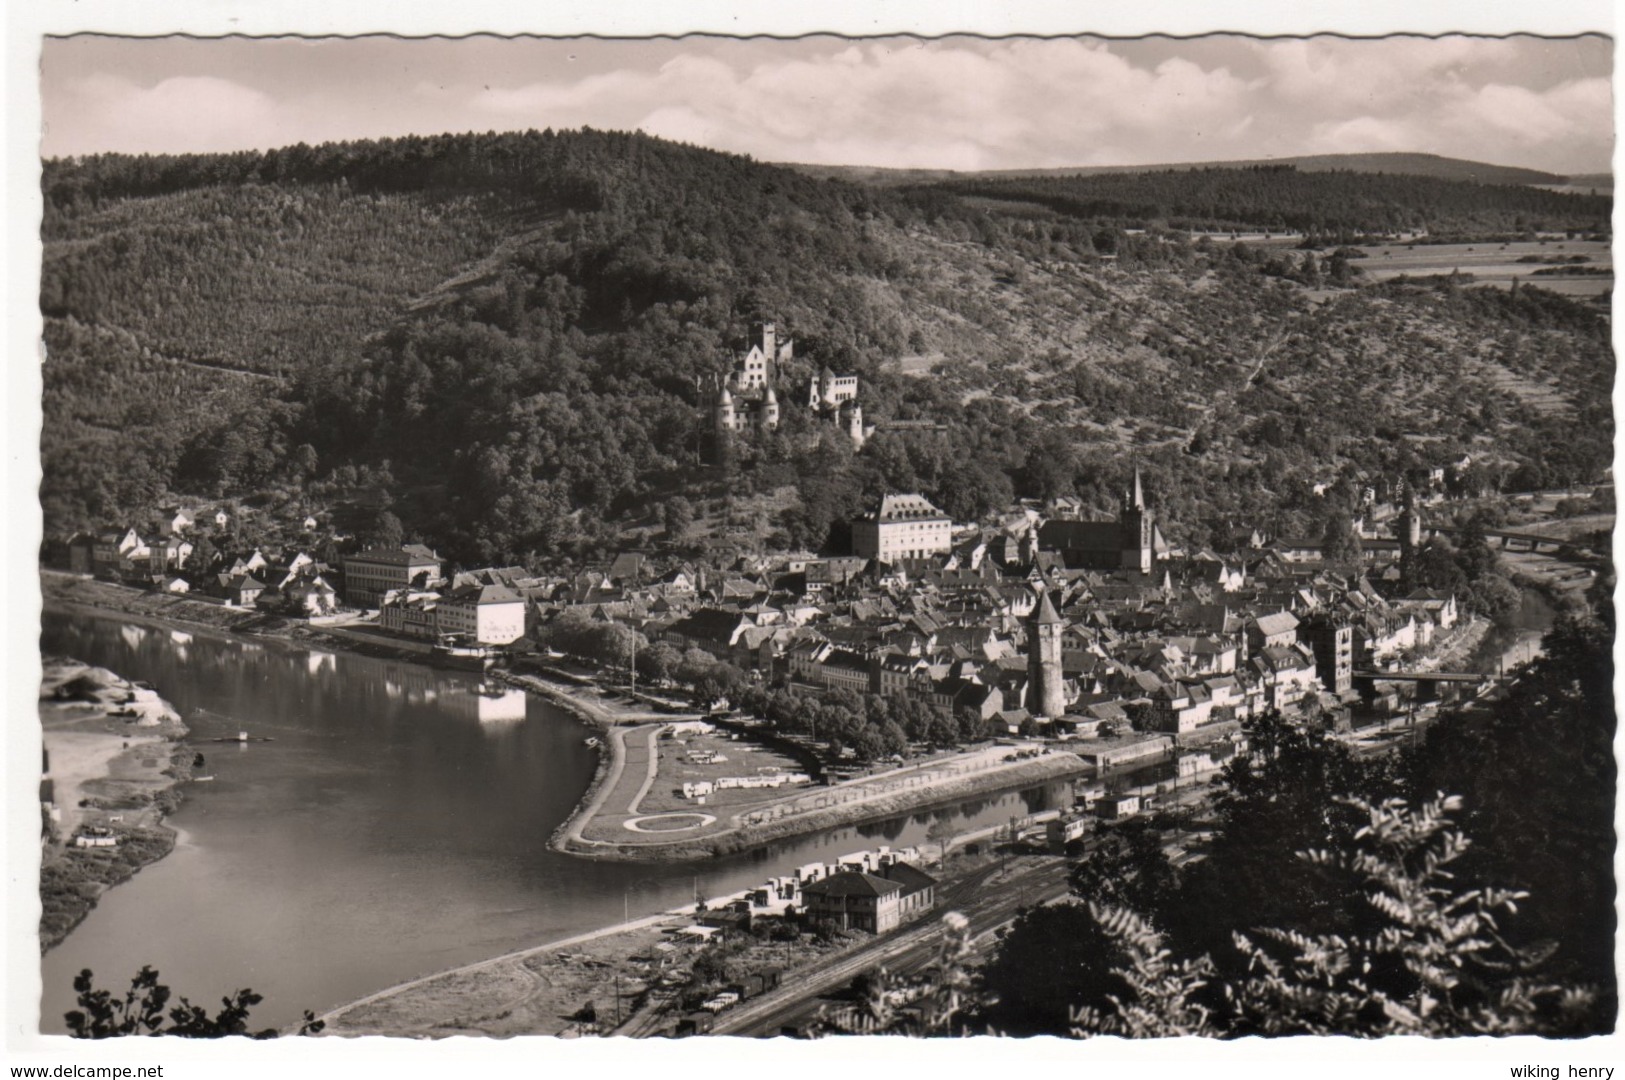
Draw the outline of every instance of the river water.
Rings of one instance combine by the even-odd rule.
[[[789,867],[879,844],[922,844],[933,821],[945,818],[965,829],[1006,822],[1011,816],[1059,805],[1065,785],[1051,784],[822,834],[733,857],[672,865],[591,862],[549,851],[546,841],[582,797],[597,764],[583,724],[540,698],[515,691],[496,698],[479,694],[477,677],[396,662],[133,625],[113,618],[45,613],[42,651],[71,656],[156,685],[184,718],[213,782],[191,784],[170,823],[180,834],[174,852],[110,891],[68,939],[43,957],[42,1031],[62,1032],[61,1015],[73,1006],[72,976],[89,967],[101,988],[119,989],[146,963],[178,994],[204,1004],[246,986],[265,996],[252,1015],[256,1025],[282,1025],[410,978],[652,913],[754,884]],[[215,743],[243,731],[272,742]]]

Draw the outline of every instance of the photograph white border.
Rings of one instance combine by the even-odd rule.
[[[792,36],[822,31],[865,37],[893,33],[1196,35],[1220,30],[1276,37],[1328,32],[1371,37],[1393,32],[1565,35],[1614,31],[1614,7],[1605,0],[1565,0],[1564,4],[1432,2],[1296,3],[1280,1],[1204,3],[1148,0],[1132,4],[867,2],[639,4],[620,2],[442,4],[289,0],[163,0],[138,5],[127,0],[18,0],[8,6],[4,67],[6,147],[7,422],[0,426],[0,479],[11,515],[12,574],[0,576],[0,616],[10,728],[6,748],[5,849],[9,868],[6,913],[5,1065],[166,1065],[165,1076],[285,1077],[291,1068],[315,1078],[367,1073],[426,1077],[487,1066],[517,1075],[629,1075],[638,1068],[676,1076],[725,1075],[744,1069],[772,1069],[777,1077],[858,1068],[983,1076],[1011,1063],[1101,1074],[1259,1076],[1315,1074],[1317,1078],[1506,1077],[1510,1065],[1611,1065],[1625,1072],[1619,1036],[1559,1043],[1535,1039],[1428,1041],[1281,1040],[1225,1043],[1197,1040],[1132,1045],[1115,1040],[826,1040],[814,1043],[700,1039],[640,1043],[620,1040],[280,1040],[270,1043],[133,1040],[94,1044],[38,1035],[37,886],[27,866],[37,849],[38,732],[29,726],[38,679],[38,590],[31,571],[39,550],[38,469],[39,400],[39,46],[43,36],[87,31],[133,35],[352,35],[382,32],[411,36],[525,33],[627,37],[689,33]]]

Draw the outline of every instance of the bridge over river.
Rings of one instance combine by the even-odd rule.
[[[1437,700],[1441,686],[1466,685],[1476,689],[1487,686],[1497,680],[1495,676],[1477,672],[1465,672],[1406,670],[1354,669],[1353,674],[1353,685],[1367,701],[1375,696],[1377,682],[1397,682],[1410,683],[1416,685],[1418,701]]]

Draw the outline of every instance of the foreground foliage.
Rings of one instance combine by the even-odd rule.
[[[75,1038],[98,1039],[131,1035],[171,1035],[192,1038],[214,1038],[237,1035],[258,1039],[276,1038],[279,1033],[276,1029],[249,1030],[249,1010],[264,999],[250,989],[241,989],[222,999],[220,1009],[211,1015],[205,1007],[194,1005],[183,996],[170,1008],[171,988],[159,982],[159,972],[144,965],[121,998],[108,990],[94,988],[92,971],[85,969],[73,980],[79,1008],[64,1014],[69,1033]],[[302,1035],[318,1033],[326,1026],[307,1011],[298,1032]]]

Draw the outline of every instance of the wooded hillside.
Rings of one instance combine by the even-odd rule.
[[[922,491],[965,520],[1021,495],[1079,494],[1105,507],[1137,461],[1176,538],[1202,542],[1242,518],[1313,528],[1312,485],[1363,470],[1412,467],[1466,451],[1552,480],[1590,478],[1611,459],[1611,356],[1605,319],[1591,307],[1528,288],[1511,295],[1444,282],[1358,286],[1357,262],[1331,252],[1287,252],[1123,230],[1124,219],[939,189],[880,191],[637,135],[587,131],[388,140],[215,157],[103,158],[47,163],[43,308],[46,318],[44,485],[47,536],[141,512],[168,492],[203,499],[298,487],[334,501],[350,498],[360,475],[411,533],[467,564],[593,555],[638,529],[659,533],[661,505],[681,493],[718,518],[783,545],[823,544],[833,524],[885,488]],[[1273,206],[1323,219],[1420,190],[1424,215],[1439,207],[1483,223],[1511,211],[1498,190],[1467,184],[1266,172],[1205,180],[1215,208]],[[709,380],[728,369],[753,320],[766,318],[796,338],[796,361],[781,373],[785,420],[778,435],[712,461]],[[861,454],[801,408],[807,376],[825,365],[862,376],[866,420],[925,419],[946,425],[946,435],[878,434]],[[1121,205],[1159,204],[1165,189],[1109,177]],[[1578,220],[1606,201],[1532,192]]]

